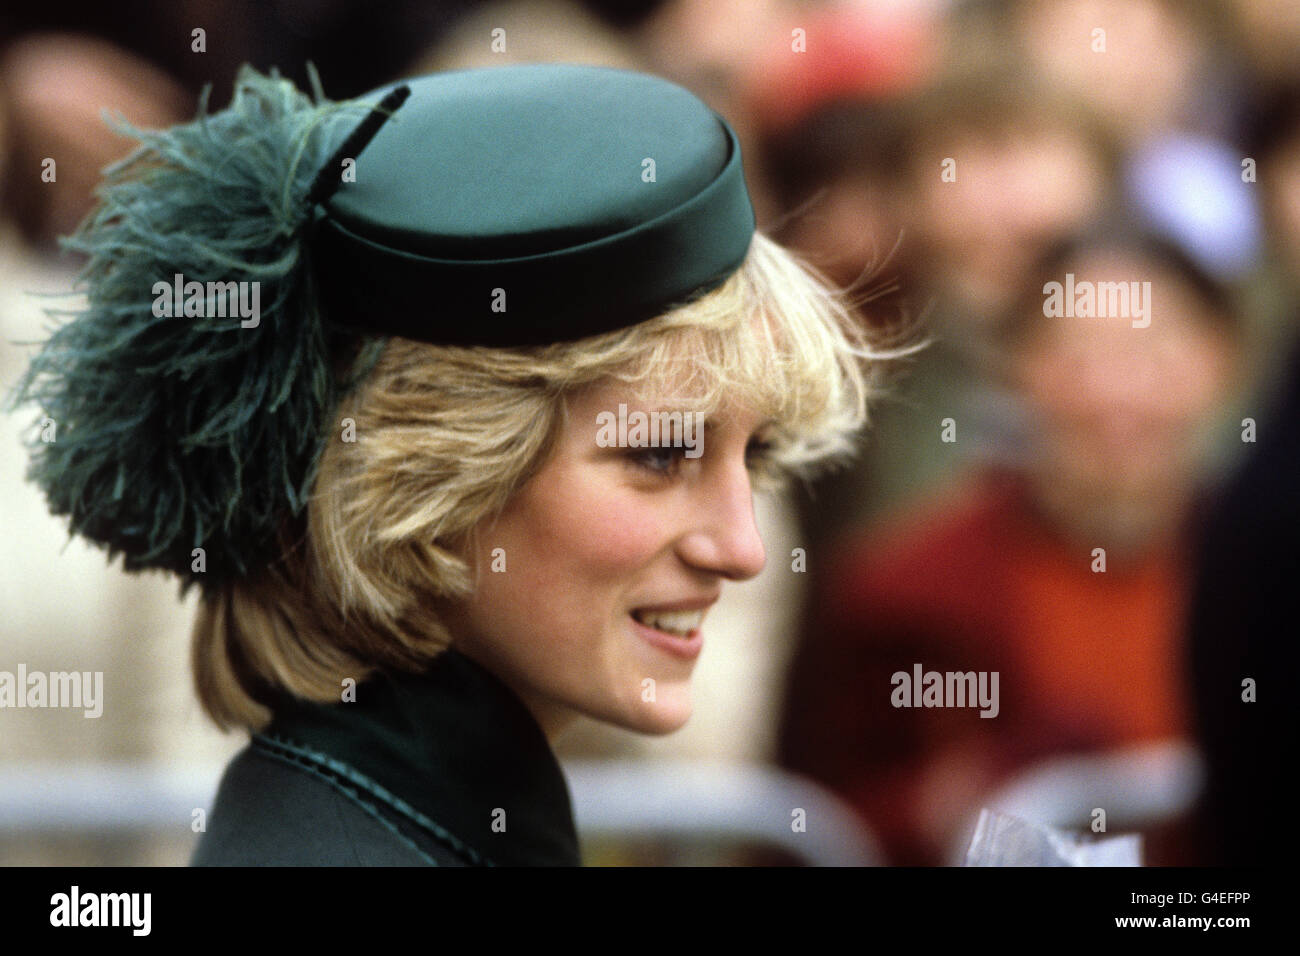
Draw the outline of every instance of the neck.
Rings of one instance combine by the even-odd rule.
[[[1038,507],[1061,532],[1078,541],[1093,544],[1107,543],[1109,552],[1130,557],[1141,556],[1177,537],[1185,511],[1186,503],[1175,481],[1171,482],[1168,491],[1162,495],[1111,493],[1073,486],[1058,479],[1035,482]]]
[[[532,693],[522,691],[511,686],[517,695],[534,717],[550,744],[554,745],[557,741],[576,721],[577,714],[569,708],[563,707]]]
[[[489,655],[485,655],[471,642],[455,642],[454,646],[458,652],[471,659],[490,672],[509,688],[524,705],[552,745],[573,723],[577,716],[575,712],[523,685],[511,675],[508,668],[503,667]]]

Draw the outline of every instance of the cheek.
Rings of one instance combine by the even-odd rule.
[[[1056,423],[1077,416],[1080,403],[1080,386],[1078,370],[1057,358],[1053,351],[1036,349],[1022,357],[1019,369],[1019,383],[1028,402],[1043,415],[1046,421]]]
[[[1188,339],[1171,350],[1163,383],[1167,383],[1161,394],[1162,408],[1168,418],[1175,422],[1193,423],[1213,409],[1225,388],[1228,376],[1230,344],[1205,338],[1194,338],[1189,334]]]
[[[638,503],[635,494],[608,481],[601,482],[580,473],[560,473],[526,489],[498,523],[480,542],[480,586],[476,603],[484,616],[510,628],[544,627],[546,621],[575,636],[607,621],[612,609],[631,597],[639,574],[654,558],[668,538],[652,510]],[[502,548],[506,572],[492,571],[493,548]]]
[[[579,582],[622,581],[629,573],[641,567],[653,557],[665,535],[654,511],[643,503],[636,494],[605,475],[584,475],[576,471],[569,475],[561,474],[526,502],[525,534],[528,549],[547,565],[578,576]]]

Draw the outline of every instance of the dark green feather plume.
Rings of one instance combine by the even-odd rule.
[[[56,425],[53,442],[33,441],[29,477],[43,488],[53,514],[70,516],[70,530],[122,555],[126,570],[165,568],[207,587],[247,573],[275,556],[286,521],[303,513],[330,416],[343,392],[368,371],[382,344],[330,328],[321,321],[305,236],[311,215],[308,193],[336,147],[369,109],[358,104],[314,102],[284,79],[243,69],[229,108],[164,131],[124,130],[142,143],[129,157],[106,170],[98,207],[65,244],[90,256],[79,278],[88,303],[45,342],[17,391],[19,401],[34,401]],[[255,327],[243,327],[240,317],[156,316],[155,283],[171,283],[178,272],[186,282],[259,283],[260,315]],[[206,572],[193,570],[195,548],[205,551]],[[218,297],[205,298],[204,316],[215,315]],[[335,372],[352,361],[348,375]]]

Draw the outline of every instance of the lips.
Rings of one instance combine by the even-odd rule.
[[[630,613],[637,622],[649,628],[680,637],[686,637],[698,630],[707,611],[719,598],[718,594],[694,598],[690,598],[633,608]]]
[[[666,654],[684,661],[693,661],[700,654],[703,644],[703,633],[698,627],[685,636],[673,634],[642,623],[633,615],[628,614],[628,623],[632,633],[646,643]]]
[[[634,608],[629,613],[634,633],[649,643],[668,653],[686,660],[693,660],[701,652],[703,641],[700,625],[707,611],[718,599],[717,594],[700,598],[694,598]]]
[[[657,611],[646,609],[637,609],[632,612],[633,617],[640,623],[660,631],[680,637],[687,637],[701,625],[705,610],[683,611]]]

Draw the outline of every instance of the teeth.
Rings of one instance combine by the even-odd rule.
[[[632,613],[639,622],[655,629],[681,637],[686,637],[701,624],[705,611],[659,612],[636,611]]]

